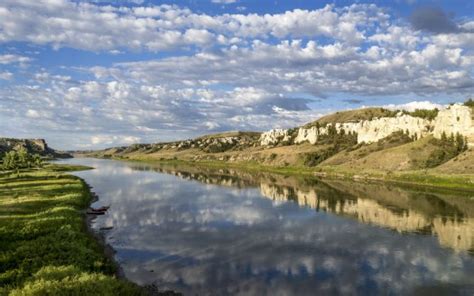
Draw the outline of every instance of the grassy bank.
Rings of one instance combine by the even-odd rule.
[[[63,173],[65,172],[85,168],[78,166],[48,165],[44,168],[21,171],[19,176],[5,172],[0,173],[0,295],[138,295],[142,293],[141,289],[135,285],[115,277],[116,265],[104,255],[103,247],[87,232],[84,213],[91,201],[92,197],[88,187],[80,178]]]
[[[219,169],[220,168],[232,168],[245,170],[255,172],[266,172],[287,175],[295,175],[316,176],[322,178],[332,178],[372,182],[386,182],[403,185],[421,186],[442,189],[474,192],[474,174],[444,174],[428,170],[414,170],[408,171],[386,172],[378,170],[353,170],[332,166],[304,167],[306,166],[277,166],[263,165],[256,162],[239,162],[213,161],[192,161],[176,159],[160,159],[141,157],[132,159],[124,158],[113,158],[120,160],[126,160],[153,163],[175,164],[177,165],[182,164],[200,166]]]

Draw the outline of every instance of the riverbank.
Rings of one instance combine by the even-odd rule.
[[[381,182],[409,186],[414,186],[423,187],[422,189],[444,190],[468,192],[474,192],[474,174],[444,174],[428,170],[421,170],[401,171],[387,172],[379,170],[364,170],[366,171],[343,169],[332,166],[315,167],[297,166],[276,166],[266,165],[255,162],[232,162],[215,160],[209,161],[194,161],[179,159],[161,159],[141,157],[134,158],[112,157],[112,159],[128,161],[147,162],[145,163],[181,164],[197,166],[209,167],[218,169],[223,168],[231,168],[245,170],[255,172],[265,172],[286,175],[291,175],[312,176],[323,179],[341,179],[362,182]]]
[[[88,168],[83,166],[47,165],[43,169],[21,171],[18,178],[16,174],[0,173],[0,295],[142,295],[146,294],[143,288],[127,281],[116,277],[117,266],[112,259],[106,256],[103,247],[88,231],[85,222],[85,211],[91,203],[93,197],[87,185],[82,179],[65,173]]]

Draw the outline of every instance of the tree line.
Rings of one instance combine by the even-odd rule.
[[[20,169],[37,167],[41,167],[43,163],[42,157],[38,154],[32,154],[27,151],[24,147],[17,150],[13,150],[6,152],[2,159],[1,169],[6,170],[13,170],[18,172]]]

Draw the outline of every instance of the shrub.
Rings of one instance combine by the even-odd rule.
[[[436,118],[439,112],[440,111],[436,108],[431,110],[425,109],[416,109],[416,110],[412,112],[405,111],[402,113],[410,115],[414,117],[418,117],[423,118],[428,120],[432,120]]]
[[[445,132],[443,132],[440,139],[432,139],[431,142],[436,148],[429,156],[425,162],[425,167],[430,168],[438,166],[443,163],[455,157],[464,151],[466,151],[468,147],[467,144],[467,139],[458,133],[456,135],[452,134],[448,138]]]
[[[474,100],[471,98],[469,98],[465,103],[464,101],[464,105],[469,107],[474,108]]]
[[[23,168],[40,167],[42,166],[42,158],[37,154],[32,154],[28,153],[26,149],[22,147],[22,148],[17,151],[13,150],[6,153],[2,160],[2,168],[5,170],[18,170]]]

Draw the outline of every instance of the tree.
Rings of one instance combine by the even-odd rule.
[[[3,164],[2,167],[5,170],[11,170],[16,171],[18,178],[19,174],[19,170],[25,168],[30,168],[34,166],[37,167],[41,167],[42,163],[42,160],[39,154],[31,155],[25,148],[21,148],[17,151],[12,150],[6,153],[3,158],[2,161]]]
[[[441,142],[444,144],[448,142],[447,136],[445,132],[443,131],[441,135]]]
[[[464,141],[464,137],[458,132],[457,134],[456,132],[456,137],[455,139],[456,143],[456,147],[459,153],[460,152],[464,151],[465,144]]]
[[[39,168],[42,167],[43,161],[40,155],[38,154],[34,154],[33,157],[32,156],[34,166]]]
[[[471,98],[469,98],[465,103],[464,101],[464,105],[470,107],[474,107],[474,100]]]
[[[22,147],[17,151],[17,155],[19,164],[20,167],[25,168],[31,167],[31,156],[28,152],[24,147]]]

